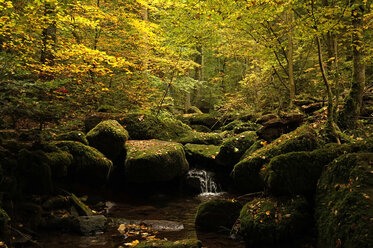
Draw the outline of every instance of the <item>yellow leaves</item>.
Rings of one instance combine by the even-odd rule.
[[[215,155],[211,155],[211,158],[214,159],[217,157]]]
[[[265,213],[268,217],[270,215],[270,211],[266,211]]]
[[[135,240],[129,243],[124,243],[124,245],[132,247],[138,246],[136,245],[139,244],[139,241],[137,240]]]

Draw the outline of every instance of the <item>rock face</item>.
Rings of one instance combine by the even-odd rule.
[[[184,146],[186,157],[190,165],[194,167],[203,168],[207,168],[216,169],[216,157],[219,152],[220,148],[219,146],[212,145],[190,144],[189,143]]]
[[[71,180],[78,182],[83,182],[96,185],[100,185],[104,184],[107,180],[112,167],[112,162],[108,159],[100,152],[94,148],[75,141],[59,141],[54,143],[61,149],[70,153],[73,157],[71,164],[68,169],[68,175]]]
[[[304,198],[297,197],[289,200],[277,200],[266,198],[259,198],[247,203],[242,209],[240,215],[240,230],[239,232],[243,237],[247,245],[255,247],[258,245],[277,245],[283,242],[290,241],[298,236],[306,229],[309,224],[310,218],[307,203]]]
[[[233,225],[238,217],[242,206],[239,203],[221,199],[216,199],[214,200],[207,201],[199,205],[196,215],[195,222],[196,226],[201,229],[207,231],[217,231],[223,227],[229,229],[231,229]]]
[[[233,179],[237,190],[244,193],[262,191],[264,188],[264,182],[262,174],[261,176],[261,171],[264,165],[269,163],[272,158],[278,155],[288,153],[294,151],[308,151],[316,149],[319,141],[315,132],[307,126],[303,126],[288,134],[283,135],[279,138],[271,143],[257,150],[249,156],[244,158],[234,166],[231,175]]]
[[[90,131],[88,132],[87,136],[90,146],[94,147],[104,154],[108,158],[112,160],[116,159],[124,149],[124,143],[128,140],[129,136],[127,131],[115,120],[107,120],[101,122],[95,127]]]
[[[277,156],[273,158],[263,172],[265,180],[266,186],[271,194],[276,195],[296,195],[300,194],[307,195],[313,195],[316,189],[316,185],[319,178],[324,167],[340,155],[353,151],[354,147],[350,145],[329,144],[326,147],[309,152],[293,152]]]
[[[178,143],[155,140],[141,140],[135,141],[131,140],[126,142],[127,156],[125,162],[125,177],[127,182],[136,183],[148,183],[169,181],[185,174],[189,170],[189,165],[185,157],[185,153],[182,145]]]
[[[351,153],[353,154],[342,155],[329,164],[323,172],[318,184],[315,205],[315,216],[319,242],[319,247],[337,247],[364,248],[373,247],[373,227],[372,223],[373,217],[373,172],[372,168],[373,160],[373,153]]]
[[[232,170],[233,166],[238,162],[240,158],[248,148],[249,148],[253,145],[257,138],[256,132],[252,131],[247,131],[240,134],[224,140],[224,141],[216,158],[217,158],[218,162],[222,165],[230,170]]]
[[[290,132],[298,127],[302,124],[304,117],[302,114],[289,114],[279,117],[273,114],[270,114],[262,116],[257,122],[258,123],[264,125],[257,131],[258,137],[267,141],[272,141],[277,138],[281,136],[281,134]]]

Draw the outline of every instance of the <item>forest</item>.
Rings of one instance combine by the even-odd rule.
[[[368,0],[27,0],[0,0],[0,247],[12,247],[191,248],[261,247],[266,248],[373,248],[373,0]]]

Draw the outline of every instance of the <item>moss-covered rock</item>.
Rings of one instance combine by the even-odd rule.
[[[373,153],[353,153],[340,156],[327,166],[323,172],[318,184],[316,197],[315,210],[315,216],[318,234],[319,243],[319,247],[335,247],[364,248],[373,247],[373,227],[372,223],[373,217],[373,175],[372,171],[373,157]]]
[[[73,160],[73,156],[69,153],[65,151],[63,151],[59,149],[59,151],[49,152],[51,153],[46,153],[46,154],[48,161],[48,166],[49,164],[51,170],[51,174],[53,178],[62,178],[66,176],[67,176],[67,171]]]
[[[234,131],[232,132],[236,134],[241,133],[247,131],[254,131],[258,130],[261,126],[261,125],[247,121],[248,122],[244,122],[240,120],[234,120],[221,128],[222,131]]]
[[[196,144],[215,145],[219,145],[222,143],[223,139],[221,134],[217,133],[212,133],[194,132],[188,132],[190,133],[185,133],[185,135],[175,140],[176,141],[183,144],[191,143]]]
[[[267,142],[263,140],[256,140],[244,153],[241,157],[240,160],[244,159],[250,156],[256,151],[263,147]]]
[[[244,158],[234,166],[231,174],[232,176],[237,190],[241,192],[254,192],[264,190],[264,181],[261,172],[264,165],[270,162],[270,159],[278,155],[296,151],[308,151],[316,149],[318,146],[319,140],[315,131],[305,125],[292,132],[283,135],[268,145],[266,145],[253,153],[249,156]]]
[[[213,130],[219,129],[222,125],[222,124],[218,117],[216,117],[216,115],[205,113],[203,114],[185,114],[179,117],[179,119],[186,123],[190,125],[203,125]]]
[[[315,191],[317,182],[321,174],[323,167],[331,162],[340,155],[353,151],[353,146],[345,144],[344,145],[332,144],[326,145],[326,147],[309,152],[293,152],[277,156],[272,159],[267,167],[265,168],[263,173],[266,185],[270,192],[275,195],[292,195],[303,194],[312,195]]]
[[[18,152],[17,158],[17,176],[19,183],[19,189],[22,193],[29,194],[48,194],[52,192],[53,188],[51,176],[51,172],[50,168],[48,164],[48,159],[46,155],[43,151],[39,150],[35,151],[31,151],[23,149]]]
[[[185,157],[185,153],[182,145],[178,143],[156,140],[146,140],[132,141],[126,141],[127,156],[125,162],[125,177],[128,182],[135,183],[148,183],[169,181],[185,174],[189,170],[189,165]]]
[[[219,152],[220,148],[219,146],[212,145],[190,144],[189,143],[184,146],[187,161],[188,161],[191,166],[203,168],[215,168],[216,166],[216,157]]]
[[[256,132],[252,131],[247,131],[238,135],[225,139],[223,142],[219,152],[216,158],[219,163],[230,170],[232,170],[233,166],[237,163],[246,150],[253,145],[257,138]]]
[[[222,227],[230,230],[238,217],[242,206],[238,203],[223,199],[215,199],[213,200],[207,201],[200,204],[197,211],[195,219],[195,223],[197,227],[203,230],[208,231],[219,231]]]
[[[136,248],[199,248],[203,247],[201,241],[192,239],[187,239],[183,240],[171,241],[165,240],[145,241],[140,243],[136,245]]]
[[[56,140],[73,141],[78,141],[84,144],[84,145],[88,145],[88,141],[85,134],[83,132],[79,131],[72,131],[70,132],[58,135],[56,138]]]
[[[0,234],[2,234],[3,233],[8,222],[9,218],[8,214],[1,208],[0,209]]]
[[[206,132],[211,132],[211,129],[203,125],[190,125],[190,127],[194,130],[198,132],[203,132],[208,133]]]
[[[240,213],[240,233],[243,237],[246,243],[253,246],[258,245],[277,245],[283,242],[288,242],[294,239],[299,235],[303,233],[309,225],[310,217],[306,200],[300,197],[299,197],[288,200],[278,200],[266,198],[259,198],[249,202],[243,207]]]
[[[63,150],[69,152],[73,157],[71,164],[68,169],[68,177],[74,181],[90,183],[96,185],[104,184],[107,180],[112,167],[112,162],[108,159],[100,152],[94,148],[75,141],[58,141],[53,143]]]
[[[107,120],[99,123],[98,125],[88,132],[87,136],[90,146],[94,147],[104,154],[108,158],[113,160],[119,156],[123,150],[125,141],[127,141],[129,137],[128,132],[115,120]]]

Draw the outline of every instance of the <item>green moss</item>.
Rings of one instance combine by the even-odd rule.
[[[247,121],[249,122],[244,122],[240,120],[234,120],[221,128],[221,130],[226,131],[232,131],[237,134],[240,133],[247,131],[255,131],[259,129],[261,125],[254,123]]]
[[[189,143],[184,146],[186,157],[188,161],[190,164],[198,167],[199,166],[210,168],[212,168],[216,166],[216,161],[215,156],[219,153],[220,147],[218,146],[212,145],[190,144]]]
[[[212,130],[207,127],[203,125],[191,125],[190,127],[194,130],[198,132],[203,132],[207,133],[208,132],[212,132],[210,131]]]
[[[215,199],[213,200],[207,201],[200,204],[197,211],[195,219],[195,223],[198,228],[208,231],[217,231],[223,227],[229,229],[231,229],[233,225],[238,217],[242,206],[238,203],[223,199]]]
[[[17,158],[17,176],[19,183],[19,189],[22,193],[31,194],[47,194],[51,193],[53,189],[51,176],[51,172],[50,168],[48,164],[48,159],[46,155],[43,151],[39,150],[35,151],[31,151],[23,149],[18,152]]]
[[[67,176],[67,171],[73,160],[73,156],[69,153],[65,151],[60,150],[55,152],[46,153],[47,159],[48,157],[48,162],[47,162],[51,169],[51,173],[53,178],[61,178]]]
[[[190,143],[196,144],[200,144],[211,145],[209,144],[215,145],[219,145],[222,143],[223,139],[221,135],[217,133],[211,133],[193,132],[188,132],[190,133],[185,133],[185,135],[184,136],[177,139],[175,141],[183,144]]]
[[[93,184],[101,184],[105,183],[109,176],[112,166],[112,162],[108,159],[100,152],[94,148],[75,141],[59,141],[54,143],[60,148],[70,153],[73,157],[72,163],[68,169],[68,174],[70,178],[78,182],[85,182]]]
[[[119,112],[118,109],[111,105],[105,104],[101,105],[97,108],[96,112],[97,111],[98,112],[113,113]]]
[[[262,198],[256,199],[246,204],[242,209],[240,213],[240,233],[248,245],[277,245],[282,242],[289,241],[296,238],[299,235],[303,233],[309,224],[310,216],[308,213],[308,207],[306,199],[299,197],[288,200],[277,200],[266,198]]]
[[[296,151],[307,151],[317,149],[319,141],[315,132],[310,128],[306,126],[302,126],[294,131],[283,135],[271,143],[257,150],[249,156],[244,158],[234,166],[231,174],[235,183],[237,190],[241,192],[254,192],[264,190],[264,181],[261,172],[264,165],[270,162],[270,159],[278,155]]]
[[[264,140],[258,140],[254,142],[244,153],[241,157],[240,160],[241,160],[250,156],[256,151],[264,146],[262,145],[266,143]]]
[[[88,145],[88,141],[85,134],[83,132],[79,131],[73,131],[63,134],[57,136],[56,139],[57,140],[74,141],[78,141],[84,144],[84,145]]]
[[[8,214],[1,208],[0,209],[0,233],[1,235],[4,231],[8,222],[9,218]]]
[[[150,241],[146,241],[142,242],[137,245],[136,244],[136,248],[199,248],[203,247],[201,241],[192,239],[187,239],[183,240],[173,241],[162,240]]]
[[[293,152],[277,156],[271,159],[269,165],[265,168],[263,173],[266,185],[270,192],[275,195],[291,195],[304,194],[311,195],[315,192],[317,181],[321,175],[322,169],[340,155],[353,151],[353,147],[346,144],[342,145],[334,144],[329,144],[323,148],[315,150],[311,152]]]
[[[251,147],[253,145],[257,138],[256,132],[252,131],[248,131],[224,140],[220,149],[219,153],[217,157],[218,162],[230,170],[233,168],[234,164],[236,164],[247,149]]]
[[[357,248],[364,248],[373,247],[373,227],[372,223],[373,217],[373,175],[372,171],[373,157],[373,153],[353,153],[340,156],[327,166],[323,172],[318,184],[316,197],[315,210],[315,217],[317,226],[319,242],[319,247],[335,247],[336,244],[341,244],[342,247]]]
[[[128,132],[115,120],[107,120],[101,122],[94,128],[88,132],[87,137],[89,144],[97,149],[110,159],[113,160],[118,157],[123,150],[125,141],[127,141],[129,137]]]
[[[170,181],[171,180],[186,173],[189,168],[189,165],[185,157],[185,153],[182,145],[174,142],[170,142],[155,140],[144,140],[140,141],[127,141],[126,144],[127,156],[125,162],[125,175],[128,182],[139,183],[146,183]]]
[[[221,127],[221,123],[219,119],[215,116],[211,114],[209,114],[205,113],[207,114],[194,114],[188,115],[187,120],[190,125],[202,125],[206,126],[211,129],[219,129],[217,128]]]

